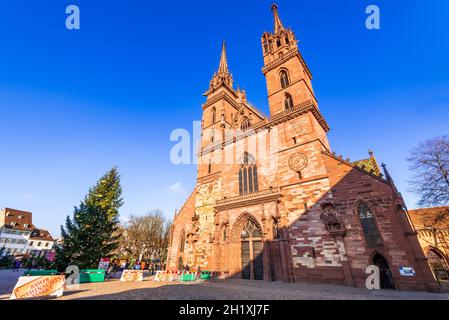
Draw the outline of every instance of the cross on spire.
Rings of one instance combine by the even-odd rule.
[[[275,34],[285,29],[279,16],[277,4],[274,3],[271,8],[273,12],[274,18],[274,32]]]

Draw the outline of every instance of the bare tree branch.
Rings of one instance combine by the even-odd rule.
[[[168,244],[168,234],[169,226],[166,222],[161,210],[157,209],[151,211],[144,216],[137,217],[135,216],[131,216],[125,226],[121,227],[119,253],[123,254],[127,253],[131,257],[140,260],[145,259],[160,259],[161,261],[165,261]]]
[[[420,196],[420,200],[418,204],[422,207],[440,207],[440,213],[434,217],[433,222],[436,226],[442,221],[449,218],[449,139],[446,135],[425,141],[412,150],[411,157],[407,159],[410,164],[410,170],[414,173],[410,182],[412,187],[411,190]]]

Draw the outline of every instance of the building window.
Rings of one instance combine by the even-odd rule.
[[[358,207],[358,212],[367,244],[369,247],[373,247],[377,246],[382,245],[382,240],[376,224],[376,222],[373,214],[369,208],[365,203],[361,203]]]
[[[282,70],[280,73],[280,77],[281,87],[284,88],[285,88],[290,85],[288,74],[289,73],[285,70]]]
[[[216,110],[215,106],[212,110],[212,124],[215,124],[216,122]]]
[[[42,242],[38,242],[37,246],[40,247],[42,244]]]
[[[211,143],[213,143],[215,139],[215,132],[213,128],[211,130],[210,139]]]
[[[249,129],[251,125],[250,120],[248,117],[244,117],[242,122],[241,125],[241,130],[245,132],[246,131]]]
[[[180,246],[180,252],[182,253],[184,252],[185,244],[185,234],[184,229],[182,232]]]
[[[293,103],[293,99],[291,95],[288,93],[286,93],[285,96],[285,110],[288,111],[293,111],[294,107]]]
[[[241,195],[258,192],[258,185],[257,166],[254,158],[247,153],[245,153],[241,162],[241,166],[239,170],[239,194]]]
[[[209,160],[208,169],[208,174],[211,174],[212,172],[212,164],[211,160]]]
[[[281,40],[282,39],[277,39],[276,43],[277,47],[280,47],[282,45]]]

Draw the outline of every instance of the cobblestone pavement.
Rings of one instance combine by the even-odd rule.
[[[322,299],[357,300],[369,300],[373,299],[392,300],[405,300],[409,299],[430,300],[449,300],[449,293],[442,294],[422,292],[410,292],[383,290],[377,291],[370,291],[363,289],[332,285],[297,283],[269,283],[257,281],[235,280],[237,279],[207,282],[191,283],[162,283],[153,281],[153,277],[146,277],[144,282],[136,283],[126,283],[115,280],[103,283],[89,284],[81,284],[77,290],[67,290],[59,300],[83,299],[102,300],[171,300],[178,299],[195,300],[199,299],[209,300],[213,299],[224,300],[244,300],[248,299],[257,300],[275,299],[282,300],[318,300]],[[18,273],[0,271],[0,299],[8,299],[17,278]]]

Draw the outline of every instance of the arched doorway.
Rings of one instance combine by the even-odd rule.
[[[373,264],[375,265],[379,268],[380,274],[380,283],[381,289],[394,289],[396,288],[394,283],[393,274],[390,269],[389,265],[387,261],[381,254],[377,253],[375,253],[373,257]]]
[[[445,260],[441,254],[437,251],[433,249],[429,249],[427,256],[429,264],[435,276],[438,280],[449,280],[449,269],[447,264]]]
[[[242,275],[242,279],[263,280],[264,273],[263,260],[263,240],[262,233],[256,221],[249,217],[248,217],[243,225],[240,234],[241,253]]]

